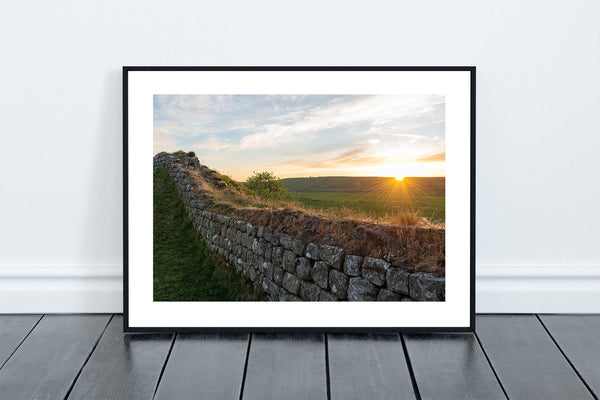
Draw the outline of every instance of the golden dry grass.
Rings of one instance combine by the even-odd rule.
[[[325,217],[340,222],[353,222],[361,224],[384,224],[433,228],[444,228],[444,223],[434,223],[428,218],[424,217],[423,212],[412,210],[398,210],[382,215],[378,215],[355,209],[346,207],[328,209],[318,208],[309,208],[296,201],[290,200],[277,200],[267,199],[254,195],[249,195],[244,189],[243,185],[234,181],[230,178],[219,174],[225,181],[234,183],[228,183],[229,190],[225,191],[216,188],[208,183],[192,170],[187,169],[195,177],[195,181],[202,190],[210,194],[214,199],[215,203],[227,206],[236,209],[254,209],[275,210],[286,209],[297,210],[309,215]]]
[[[443,224],[435,224],[417,212],[400,210],[383,216],[378,216],[349,208],[330,209],[328,210],[307,208],[294,201],[271,200],[248,194],[243,185],[226,177],[227,188],[219,188],[214,182],[208,181],[195,169],[188,167],[184,167],[188,177],[194,184],[194,189],[210,210],[237,218],[253,224],[260,225],[291,235],[306,242],[316,241],[343,247],[351,254],[383,258],[406,269],[428,271],[440,275],[445,273],[445,230]],[[221,180],[223,176],[217,174]]]

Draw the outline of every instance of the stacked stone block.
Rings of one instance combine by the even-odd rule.
[[[160,153],[154,157],[154,169],[166,168],[170,177],[174,182],[185,209],[200,237],[205,240],[211,251],[233,268],[250,279],[256,287],[261,287],[271,301],[445,301],[445,280],[428,273],[418,272],[411,273],[382,259],[348,254],[343,248],[315,242],[306,243],[299,239],[268,227],[258,226],[208,210],[194,191],[188,176],[191,172],[184,167],[179,159],[166,153]],[[186,160],[187,166],[200,164],[192,160]]]

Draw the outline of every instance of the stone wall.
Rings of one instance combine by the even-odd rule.
[[[445,301],[445,279],[428,273],[407,271],[378,258],[348,254],[344,248],[315,242],[308,243],[272,228],[256,225],[208,210],[205,201],[195,192],[189,177],[189,169],[200,165],[196,157],[188,153],[183,160],[167,153],[159,153],[154,158],[154,170],[166,168],[177,189],[186,211],[198,233],[206,242],[212,252],[263,289],[271,300],[278,301]]]

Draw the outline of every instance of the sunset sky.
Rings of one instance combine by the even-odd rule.
[[[383,176],[400,178],[410,176],[445,176],[444,164],[445,154],[445,96],[335,95],[154,95],[154,152],[195,151],[201,163],[242,182],[255,171],[273,171],[279,178],[314,176]]]

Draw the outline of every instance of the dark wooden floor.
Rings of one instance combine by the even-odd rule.
[[[477,334],[446,334],[424,335],[388,333],[376,334],[221,334],[217,335],[181,334],[123,335],[121,315],[0,315],[0,399],[240,399],[256,400],[281,399],[358,399],[362,400],[379,399],[597,399],[600,392],[600,315],[487,315],[477,316]]]

